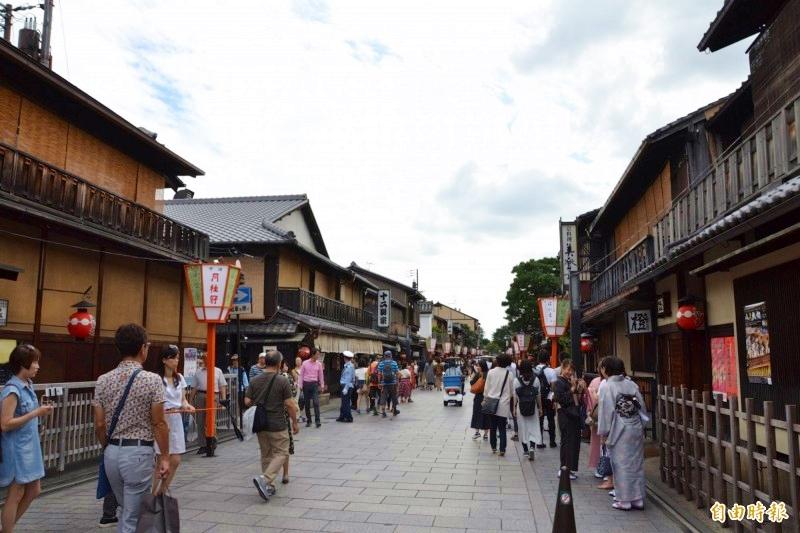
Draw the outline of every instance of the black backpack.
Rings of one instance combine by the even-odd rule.
[[[548,367],[541,366],[538,372],[535,372],[539,382],[539,389],[542,400],[547,400],[549,395],[551,391],[551,387],[544,370]]]
[[[519,400],[519,409],[521,416],[534,416],[536,409],[536,399],[537,393],[536,380],[532,378],[531,383],[527,385],[521,382],[521,386],[516,389],[516,393]]]
[[[395,382],[396,374],[393,367],[392,361],[384,361],[382,368],[383,368],[382,373],[383,380],[384,384],[391,384]]]

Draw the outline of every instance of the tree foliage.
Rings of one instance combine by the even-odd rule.
[[[513,334],[519,332],[530,334],[541,333],[541,330],[537,298],[549,296],[561,292],[561,285],[559,277],[559,263],[556,257],[551,258],[533,259],[519,263],[512,270],[514,278],[502,304],[506,309],[506,317],[508,325],[498,329],[495,333],[495,339],[499,331],[508,338]],[[507,331],[501,332],[505,327]]]

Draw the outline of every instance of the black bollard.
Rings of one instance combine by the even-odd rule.
[[[559,485],[557,493],[557,501],[552,533],[577,533],[576,528],[573,501],[571,489],[570,472],[567,467],[561,467]]]

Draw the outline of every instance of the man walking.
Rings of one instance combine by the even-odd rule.
[[[343,355],[345,359],[345,364],[340,378],[341,392],[341,399],[340,416],[335,420],[338,422],[353,423],[351,411],[351,395],[354,389],[355,377],[355,371],[353,361],[354,354],[350,351],[344,351]]]
[[[266,352],[261,352],[258,356],[257,363],[251,366],[249,373],[249,379],[251,380],[253,379],[265,371],[266,365]]]
[[[207,457],[213,457],[216,447],[216,437],[207,438],[205,435],[206,405],[207,389],[207,375],[206,358],[205,354],[201,354],[198,358],[198,368],[194,376],[193,381],[192,403],[197,410],[196,415],[196,419],[198,430],[198,443],[201,445],[196,454],[206,454]],[[219,403],[227,407],[227,383],[221,369],[215,366],[213,370],[214,374],[214,389],[213,393],[215,398],[214,407]]]
[[[273,350],[265,354],[266,371],[253,379],[245,393],[245,406],[262,405],[266,412],[267,427],[257,433],[260,451],[262,474],[253,478],[253,482],[261,497],[267,501],[276,491],[274,480],[289,458],[290,438],[286,425],[286,414],[288,413],[293,434],[300,432],[297,418],[297,407],[292,396],[289,380],[279,373],[283,356],[279,351]]]
[[[326,390],[322,363],[319,362],[319,351],[313,347],[310,358],[303,362],[300,369],[299,378],[305,401],[305,409],[307,422],[306,427],[311,427],[311,407],[313,403],[315,419],[315,424],[317,428],[321,427],[320,414],[319,394]]]
[[[397,406],[398,396],[397,396],[399,368],[397,362],[393,360],[391,351],[387,349],[384,353],[384,359],[377,365],[377,372],[381,375],[382,389],[380,401],[383,419],[387,417],[386,410],[390,403],[393,410],[393,419],[399,412]]]
[[[553,402],[552,384],[557,380],[558,376],[555,370],[549,367],[549,361],[550,357],[548,353],[544,351],[539,356],[539,364],[535,367],[534,372],[535,377],[539,380],[539,388],[541,396],[542,409],[539,420],[540,424],[540,433],[542,436],[542,442],[537,444],[537,448],[545,448],[544,440],[544,421],[547,420],[550,447],[555,449],[556,445],[555,412]]]
[[[142,365],[147,358],[149,346],[146,331],[140,325],[127,324],[119,327],[115,334],[115,346],[123,359],[116,368],[98,378],[95,391],[94,408],[95,435],[104,448],[104,460],[105,470],[114,495],[122,509],[122,514],[116,530],[121,533],[134,533],[139,519],[141,496],[152,487],[154,454],[153,443],[157,442],[161,451],[157,474],[162,479],[169,475],[169,432],[164,413],[165,393],[161,378],[156,374],[142,370]]]

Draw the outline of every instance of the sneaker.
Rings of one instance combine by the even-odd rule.
[[[487,435],[483,435],[483,440],[488,440],[489,436]]]
[[[306,424],[306,427],[310,427],[312,426],[312,422],[308,421]]]
[[[118,518],[116,517],[101,517],[98,527],[103,528],[108,528],[114,526],[118,523]]]
[[[496,454],[497,453],[496,449],[492,449],[492,454]]]
[[[529,451],[528,456],[529,461],[534,461],[535,457],[535,453],[533,448],[532,447]]]
[[[259,494],[264,500],[268,502],[271,495],[269,488],[270,487],[263,475],[261,476],[257,476],[253,478],[253,482]],[[274,495],[274,486],[272,492]]]
[[[318,421],[315,425],[316,428],[320,428],[321,427],[321,423],[319,422]]]
[[[396,415],[400,414],[400,411],[399,410],[395,409],[393,412],[393,416],[398,416]]]
[[[543,442],[542,444],[538,444],[537,443],[536,448],[541,449],[547,448],[546,447],[546,446]]]
[[[358,415],[362,414],[360,409],[357,409],[356,411]]]
[[[207,453],[208,449],[204,446],[199,448],[198,449],[196,453],[199,455],[201,455]]]
[[[414,403],[412,399],[409,398],[407,402],[408,403]]]
[[[479,432],[477,432],[472,436],[473,440],[477,440],[480,439],[481,436]]]
[[[594,477],[598,478],[599,479],[604,479],[604,476],[599,474],[596,470],[594,473]]]
[[[612,489],[612,490],[608,492],[609,496],[614,497],[616,497],[615,490]]]
[[[499,452],[496,454],[500,457],[503,457],[505,454],[504,450]]]
[[[516,435],[514,435],[509,439],[512,441],[519,441],[519,439],[518,435],[514,434]]]
[[[551,442],[549,446],[551,447],[549,448],[556,448],[557,446],[558,445],[554,442]]]
[[[386,412],[382,412],[382,418],[387,418],[387,416]]]
[[[570,475],[570,479],[573,480],[577,480],[578,476],[574,473],[571,472]]]

